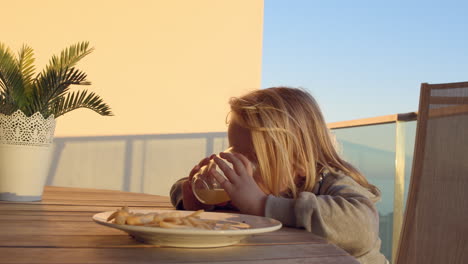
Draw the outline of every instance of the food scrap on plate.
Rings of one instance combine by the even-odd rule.
[[[205,211],[199,210],[188,215],[184,216],[179,212],[172,212],[150,213],[145,214],[141,213],[132,213],[127,206],[117,210],[108,217],[106,221],[113,221],[112,223],[123,225],[150,226],[149,227],[175,228],[186,229],[222,230],[229,230],[236,229],[229,223],[219,223],[218,221],[214,220],[201,219],[200,215]]]

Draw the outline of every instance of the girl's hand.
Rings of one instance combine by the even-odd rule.
[[[198,210],[200,209],[211,210],[213,206],[202,204],[194,195],[192,190],[191,183],[192,179],[194,176],[201,168],[209,163],[211,157],[208,157],[201,160],[198,165],[195,166],[191,171],[187,180],[183,182],[182,188],[183,196],[183,205],[185,210]]]
[[[223,152],[219,155],[234,165],[232,170],[223,160],[216,156],[215,155],[214,160],[219,167],[227,177],[227,179],[224,177],[213,168],[210,172],[215,177],[230,197],[233,204],[243,213],[254,215],[264,216],[265,203],[267,196],[260,188],[255,181],[253,177],[253,168],[251,163],[244,155],[237,153],[225,153]]]

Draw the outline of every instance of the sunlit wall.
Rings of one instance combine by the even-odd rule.
[[[193,1],[183,0],[85,0],[77,1],[49,0],[31,1],[1,1],[0,7],[2,20],[4,25],[0,31],[0,41],[16,51],[25,43],[35,49],[38,70],[43,68],[51,56],[69,45],[82,41],[89,41],[96,50],[79,63],[78,67],[87,73],[92,86],[87,87],[101,95],[111,107],[116,116],[103,118],[89,110],[77,110],[58,118],[51,164],[46,185],[110,189],[168,195],[171,185],[178,179],[185,176],[200,159],[214,152],[219,152],[228,146],[225,137],[229,98],[260,88],[263,15],[263,0],[238,0],[234,1],[202,0]]]
[[[230,1],[208,0],[187,1],[179,0],[82,0],[78,1],[48,0],[32,1],[2,1],[0,7],[3,24],[0,34],[0,41],[17,51],[24,42],[35,49],[38,68],[42,69],[52,54],[58,53],[66,46],[81,41],[89,41],[96,50],[78,65],[93,83],[90,88],[103,97],[115,113],[115,117],[102,117],[88,110],[77,110],[58,119],[56,136],[80,136],[209,132],[227,130],[224,122],[228,109],[229,98],[260,87],[263,10],[263,0],[242,0]]]

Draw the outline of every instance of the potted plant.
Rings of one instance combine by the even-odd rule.
[[[75,67],[78,62],[93,51],[88,42],[84,42],[69,46],[58,55],[53,55],[47,66],[39,73],[35,75],[34,56],[33,49],[24,44],[16,56],[4,44],[0,43],[0,200],[21,201],[32,201],[41,200],[43,189],[47,175],[51,157],[50,153],[55,127],[55,119],[62,115],[79,108],[88,108],[104,116],[112,115],[109,106],[95,93],[84,90],[70,91],[76,85],[90,85],[86,74]]]

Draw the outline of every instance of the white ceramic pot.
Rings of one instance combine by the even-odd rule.
[[[47,177],[51,159],[51,146],[27,146],[2,144],[0,147],[0,200],[17,201],[37,201],[41,199],[45,182]]]
[[[8,116],[0,114],[0,200],[17,201],[36,201],[41,200],[44,187],[51,161],[52,142],[55,126],[55,121],[52,115],[45,120],[40,113],[36,113],[30,117],[26,117],[20,110]]]

